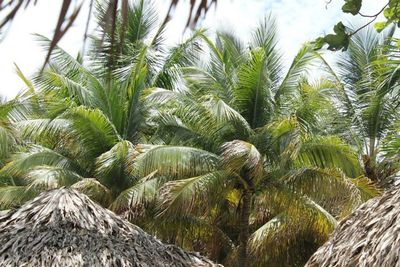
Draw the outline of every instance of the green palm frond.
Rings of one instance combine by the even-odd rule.
[[[160,189],[159,197],[160,205],[160,211],[159,215],[164,216],[171,214],[189,214],[195,211],[202,213],[206,212],[209,206],[203,201],[212,202],[218,195],[220,198],[223,188],[223,184],[228,174],[221,171],[218,171],[194,177],[178,180],[170,181],[164,184]],[[203,203],[200,206],[199,203]]]
[[[181,177],[193,177],[207,173],[216,169],[219,163],[219,157],[216,155],[207,151],[190,147],[176,146],[154,146],[138,155],[134,153],[131,155],[130,166],[133,175],[139,177],[144,177],[157,170],[157,175],[174,177],[179,179]],[[137,146],[135,151],[141,150],[142,146]]]
[[[24,139],[36,141],[42,138],[46,138],[53,137],[63,134],[64,136],[68,135],[71,125],[71,121],[66,119],[60,118],[53,119],[43,118],[37,119],[29,119],[21,121],[14,123],[14,127],[19,130],[19,131]]]
[[[180,138],[185,137],[181,140],[191,140],[193,144],[198,144],[211,151],[215,151],[221,143],[222,136],[231,134],[235,134],[235,128],[230,128],[228,123],[224,123],[220,120],[229,118],[219,118],[214,115],[215,107],[210,107],[210,102],[199,103],[188,97],[184,98],[181,98],[182,102],[175,108],[171,108],[169,112],[165,112],[159,116],[159,120],[158,123],[165,128],[164,133],[167,134],[171,132],[176,136]],[[235,116],[234,112],[230,112],[231,118],[233,115],[237,123],[240,118],[239,114]],[[242,132],[247,130],[240,129],[244,124],[239,122],[238,130]],[[229,121],[230,124],[235,125],[235,121]],[[225,110],[228,108],[226,105]]]
[[[73,72],[81,71],[85,71],[85,69],[81,63],[58,46],[57,46],[52,50],[51,59],[54,65],[55,63],[59,69],[64,72],[70,71]],[[38,42],[43,48],[43,49],[47,50],[50,48],[51,44],[51,40],[44,36],[39,34],[35,34],[35,36]]]
[[[395,157],[399,155],[400,155],[400,131],[399,129],[397,133],[396,130],[392,132],[384,139],[382,150],[385,154],[386,156],[391,157]]]
[[[265,201],[269,203],[269,206],[277,208],[275,215],[257,227],[250,237],[248,245],[249,251],[253,257],[257,259],[255,263],[256,266],[274,265],[283,266],[303,264],[316,248],[324,242],[337,224],[335,218],[328,212],[315,202],[304,196],[297,195],[294,191],[269,187],[263,196]]]
[[[103,206],[108,206],[111,200],[111,193],[109,189],[100,183],[100,182],[93,178],[84,178],[79,181],[71,185],[71,188],[73,188],[88,196],[93,200],[99,203]]]
[[[99,109],[90,109],[82,106],[76,108],[70,109],[63,117],[70,120],[71,124],[70,127],[73,133],[79,135],[81,143],[85,146],[85,154],[93,156],[97,156],[110,148],[121,139],[113,124],[109,120]]]
[[[54,89],[61,86],[67,90],[65,91],[58,91],[60,97],[69,97],[69,94],[75,95],[80,102],[85,104],[89,104],[89,107],[98,108],[108,115],[111,108],[109,100],[107,95],[107,91],[101,81],[101,76],[97,77],[96,73],[90,70],[79,61],[70,55],[60,47],[56,46],[53,50],[50,59],[50,68],[45,69],[44,73],[39,73],[34,79],[34,85],[47,93],[52,92],[52,98],[54,98]],[[51,42],[48,38],[37,34],[38,41],[47,49]]]
[[[266,64],[268,60],[268,56],[264,50],[260,48],[252,49],[248,64],[243,64],[238,73],[238,84],[234,91],[235,106],[242,115],[248,121],[252,128],[256,128],[266,124],[274,108],[274,101],[272,93],[273,82],[269,76],[269,71]]]
[[[236,131],[242,133],[243,136],[247,137],[251,132],[251,128],[249,124],[246,120],[241,114],[231,107],[221,99],[210,99],[210,101],[206,103],[207,107],[208,107],[218,123],[225,124],[229,123],[235,127]]]
[[[21,205],[25,202],[37,196],[37,195],[41,192],[31,188],[27,188],[26,186],[3,186],[5,187],[0,187],[0,209],[4,209],[15,208]]]
[[[19,67],[14,62],[15,70],[16,68],[16,73],[18,76],[23,82],[27,88],[28,92],[33,95],[34,95],[36,90],[35,89],[33,83],[27,78]]]
[[[183,96],[184,95],[179,92],[177,92],[172,90],[162,89],[164,88],[153,87],[155,88],[150,88],[146,89],[145,94],[145,100],[149,102],[151,104],[160,104],[158,105],[165,104],[171,102],[179,101]]]
[[[299,166],[318,166],[324,168],[340,168],[350,177],[356,177],[360,175],[360,165],[355,151],[348,145],[339,138],[335,136],[314,136],[316,137],[311,137],[304,140],[297,159]]]
[[[152,85],[170,90],[176,88],[177,88],[178,84],[181,79],[181,74],[182,68],[192,66],[197,62],[202,51],[200,43],[200,37],[204,34],[205,30],[201,30],[201,29],[196,31],[186,40],[182,43],[172,48],[168,53],[161,67],[157,72],[151,83]]]
[[[53,166],[39,166],[32,169],[25,175],[24,180],[26,180],[28,184],[27,187],[28,189],[33,188],[44,190],[52,189],[57,188],[64,186],[69,186],[83,179],[83,177],[76,173],[67,169]]]
[[[4,165],[4,160],[8,157],[12,150],[13,145],[15,145],[16,141],[15,137],[13,136],[13,132],[14,132],[9,122],[0,120],[0,166]]]
[[[65,94],[72,98],[76,98],[78,104],[85,105],[89,107],[95,107],[95,101],[93,91],[89,90],[86,85],[72,79],[67,76],[57,72],[58,71],[53,69],[49,69],[41,74],[42,79],[42,83],[48,84],[46,87],[51,86],[53,90],[58,90],[62,91],[65,90],[68,92]]]
[[[272,84],[278,84],[281,78],[283,66],[282,56],[279,50],[278,43],[277,24],[275,18],[270,14],[260,22],[252,34],[251,38],[250,43],[251,50],[262,48],[265,52],[267,56],[266,64],[266,68],[268,71],[268,77]]]
[[[14,150],[17,143],[20,139],[20,135],[19,131],[15,127],[15,123],[25,120],[27,115],[27,109],[29,109],[29,105],[26,105],[25,100],[17,98],[13,100],[6,101],[0,98],[0,168],[4,165],[5,161],[10,155],[13,150]]]
[[[249,177],[244,177],[245,181],[252,180],[256,183],[258,179],[260,179],[263,174],[263,170],[264,158],[259,152],[256,147],[249,143],[239,140],[236,140],[223,144],[221,154],[223,165],[228,171],[239,174],[244,171],[246,175],[249,175]]]
[[[286,117],[277,119],[273,122],[267,125],[265,130],[271,134],[271,142],[273,146],[275,151],[282,156],[283,162],[281,163],[285,163],[296,158],[301,148],[302,142],[302,138],[303,134],[301,125],[295,116]]]
[[[312,48],[309,44],[305,44],[300,50],[295,57],[292,62],[286,74],[281,83],[277,89],[274,95],[274,100],[279,103],[284,103],[283,100],[284,98],[289,99],[294,96],[298,92],[298,88],[300,80],[307,72],[308,68],[314,59],[316,58],[313,52]]]
[[[190,89],[193,94],[200,97],[206,94],[212,94],[216,95],[230,105],[234,102],[234,97],[231,90],[235,83],[236,77],[236,70],[240,64],[238,64],[244,60],[244,56],[237,57],[238,44],[234,45],[236,42],[233,37],[226,33],[217,33],[217,38],[215,42],[211,41],[208,37],[203,34],[201,36],[208,48],[210,52],[209,56],[210,60],[203,66],[194,66],[186,69],[185,75],[185,79],[188,84]]]
[[[132,186],[120,193],[110,206],[111,209],[117,212],[121,212],[129,210],[133,210],[142,208],[143,206],[156,200],[157,195],[160,187],[164,181],[164,177],[156,176],[157,172],[156,170],[145,177],[139,180]]]
[[[42,146],[36,145],[32,145],[26,148],[26,151],[16,153],[12,156],[10,161],[0,171],[2,175],[19,176],[23,176],[32,169],[39,166],[49,166],[58,167],[64,169],[79,170],[79,166],[68,158],[61,154],[51,149]]]
[[[233,67],[235,67],[239,66],[239,64],[243,62],[243,56],[245,53],[245,45],[241,39],[233,32],[226,31],[220,32],[217,32],[216,45],[219,49],[220,51],[224,51],[223,53],[225,58],[225,62],[226,62]]]
[[[218,257],[222,258],[234,248],[234,242],[227,233],[216,224],[208,217],[202,217],[190,215],[191,214],[185,215],[180,214],[178,215],[171,214],[167,217],[160,218],[160,217],[145,224],[144,227],[147,231],[155,232],[158,236],[164,240],[175,241],[176,244],[188,250],[194,250],[197,246],[196,250],[202,253],[212,253],[214,257]]]
[[[103,20],[107,12],[109,12],[108,6],[99,2],[96,6],[96,10],[95,14],[100,28],[99,34],[95,36],[91,52],[98,66],[102,66],[106,70],[99,68],[97,71],[104,74],[117,68],[127,63],[129,57],[136,53],[136,49],[145,43],[152,43],[154,39],[159,32],[155,32],[155,29],[158,25],[158,17],[153,5],[151,2],[140,0],[142,1],[130,2],[124,10],[124,14],[118,12],[115,18],[115,22],[112,28],[109,22]]]
[[[368,179],[364,177],[350,178],[343,174],[340,170],[334,169],[323,169],[313,167],[315,168],[303,168],[291,171],[284,177],[282,179],[288,186],[300,194],[307,195],[319,203],[323,203],[326,208],[331,211],[332,214],[336,213],[342,216],[345,214],[349,214],[354,208],[370,198],[379,195],[379,189]]]
[[[96,176],[101,176],[105,175],[106,176],[113,172],[114,169],[119,168],[117,169],[125,168],[126,163],[128,155],[134,149],[134,145],[130,142],[126,140],[119,142],[113,146],[110,150],[100,155],[96,160]]]

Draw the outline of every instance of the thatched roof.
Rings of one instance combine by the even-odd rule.
[[[92,201],[86,196],[72,189],[62,188],[43,193],[17,210],[8,213],[0,217],[0,266],[214,266],[212,262],[196,253],[186,252],[176,246],[164,244],[139,228],[122,219],[110,211],[103,208]]]
[[[400,189],[396,188],[386,193],[382,196],[368,201],[340,223],[333,233],[330,239],[311,257],[306,265],[307,267],[346,266],[364,266],[362,267],[374,266],[385,267],[400,266]]]

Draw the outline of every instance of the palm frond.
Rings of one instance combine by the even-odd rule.
[[[257,48],[251,51],[250,59],[247,64],[243,64],[238,73],[238,84],[234,91],[234,99],[235,106],[242,115],[248,121],[252,128],[261,127],[267,123],[274,107],[274,101],[272,93],[272,89],[274,85],[273,82],[269,76],[270,73],[267,67],[266,63],[268,60],[268,56],[264,50],[260,48]]]
[[[122,188],[129,186],[129,175],[127,169],[129,162],[129,155],[134,151],[134,145],[128,141],[124,140],[119,142],[113,146],[110,150],[102,154],[96,158],[95,167],[95,177],[103,184],[109,188],[115,187]]]
[[[157,170],[142,178],[139,180],[132,186],[120,193],[110,206],[111,209],[115,211],[120,213],[124,211],[131,210],[139,209],[143,206],[154,201],[155,202],[160,187],[165,179],[162,177],[156,176]]]
[[[109,189],[100,183],[100,182],[93,178],[84,178],[79,181],[71,185],[71,188],[73,188],[83,193],[88,196],[93,200],[99,203],[103,206],[108,206],[111,200],[111,193]]]
[[[164,176],[168,176],[177,178],[182,177],[193,177],[207,173],[216,169],[219,163],[219,157],[216,155],[207,151],[190,147],[176,146],[155,146],[138,155],[134,153],[131,155],[130,167],[134,175],[138,177],[144,177],[157,170],[157,175]],[[141,146],[137,146],[135,150],[141,149]]]
[[[259,152],[256,147],[249,143],[239,140],[235,140],[224,144],[223,143],[221,157],[222,157],[223,165],[228,171],[233,172],[239,174],[243,172],[250,177],[244,177],[245,181],[254,180],[255,183],[263,174],[263,165],[264,161],[263,157]]]
[[[2,175],[19,176],[23,176],[32,169],[39,166],[50,166],[57,167],[65,169],[78,170],[79,166],[68,158],[61,154],[55,151],[45,147],[37,145],[32,145],[25,151],[16,153],[11,157],[11,161],[6,164],[1,170]]]
[[[343,174],[340,170],[334,169],[308,168],[302,168],[296,170],[290,171],[283,179],[287,185],[298,193],[306,195],[319,203],[323,203],[325,208],[327,208],[333,214],[337,214],[341,216],[348,214],[356,207],[370,198],[379,195],[379,189],[368,179],[364,177],[350,178]]]
[[[220,196],[223,189],[223,184],[228,174],[226,173],[220,171],[216,172],[213,172],[198,176],[179,180],[170,181],[164,184],[160,189],[159,201],[160,203],[160,211],[159,215],[164,216],[167,214],[189,214],[195,211],[204,213],[208,209],[208,205],[203,201],[211,202],[216,196]],[[214,198],[211,196],[214,195]]]
[[[27,188],[29,189],[33,188],[41,190],[45,190],[57,188],[64,186],[69,186],[83,179],[83,177],[76,173],[67,169],[53,166],[38,166],[28,171],[24,178],[28,183]]]
[[[71,109],[63,116],[63,117],[71,121],[70,129],[76,134],[80,136],[80,141],[85,147],[85,154],[90,155],[95,157],[108,150],[121,139],[113,124],[109,120],[99,109],[90,109],[83,106]]]
[[[251,235],[248,244],[250,254],[257,259],[257,265],[259,266],[276,264],[284,266],[303,264],[318,246],[322,244],[328,238],[329,234],[337,224],[335,218],[328,212],[315,202],[304,196],[300,196],[290,190],[269,188],[263,195],[271,208],[280,206],[276,214],[258,227]]]
[[[15,208],[21,205],[27,201],[37,196],[40,192],[33,189],[30,189],[25,186],[3,186],[5,187],[0,187],[0,209],[4,209]]]
[[[348,145],[339,138],[335,136],[320,136],[318,137],[312,137],[304,141],[299,152],[298,163],[303,166],[318,166],[324,168],[340,168],[350,177],[357,177],[360,173],[360,165],[355,151]]]
[[[305,44],[300,50],[295,57],[292,62],[283,80],[277,89],[274,95],[274,100],[279,103],[284,98],[291,99],[289,98],[295,96],[298,91],[296,90],[299,84],[301,78],[307,73],[307,69],[312,61],[316,58],[314,53],[312,49],[309,44]]]

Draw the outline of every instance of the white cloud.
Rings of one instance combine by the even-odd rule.
[[[346,16],[340,11],[343,0],[334,0],[326,7],[326,0],[219,0],[216,9],[212,8],[206,19],[201,26],[212,30],[224,28],[234,31],[242,38],[247,39],[251,31],[264,16],[271,12],[277,18],[280,37],[280,43],[287,61],[293,58],[302,44],[330,31],[335,23],[340,20],[351,20],[353,16]],[[21,68],[24,73],[30,75],[43,63],[45,54],[34,40],[31,33],[38,33],[51,37],[60,7],[60,2],[52,0],[40,0],[35,8],[31,8],[20,14],[14,22],[5,40],[0,43],[0,71],[1,75],[0,94],[11,98],[24,86],[14,72],[14,62]],[[187,17],[189,0],[177,6],[174,16],[167,29],[166,36],[170,44],[182,40],[182,35]],[[84,6],[82,13],[73,29],[64,37],[60,44],[65,50],[74,55],[81,49],[82,39],[85,23],[85,15],[88,9]],[[363,12],[371,14],[381,7],[382,2],[374,0],[365,0]],[[169,1],[156,0],[157,6],[163,17],[169,5]]]

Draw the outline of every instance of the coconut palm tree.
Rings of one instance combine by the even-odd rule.
[[[337,63],[337,72],[333,74],[332,68],[328,67],[339,87],[337,101],[340,105],[341,116],[340,124],[338,124],[339,132],[343,137],[356,146],[362,158],[364,174],[372,180],[380,183],[384,183],[400,170],[400,163],[386,157],[382,157],[382,144],[388,142],[387,138],[393,135],[396,131],[393,126],[399,117],[398,83],[393,58],[399,53],[390,42],[394,32],[394,28],[380,34],[370,28],[359,32],[352,38],[348,49]]]
[[[166,147],[155,150],[143,157],[140,165],[148,169],[146,175],[152,174],[151,179],[146,178],[134,188],[128,189],[115,203],[117,207],[128,201],[128,207],[135,211],[133,221],[143,206],[154,207],[153,220],[168,225],[171,235],[171,224],[185,227],[172,232],[178,239],[181,246],[192,246],[189,236],[204,240],[203,244],[212,243],[207,249],[213,253],[212,258],[230,265],[247,266],[249,253],[255,258],[251,263],[260,266],[271,264],[278,265],[299,265],[325,240],[339,218],[376,192],[368,179],[360,176],[358,159],[354,151],[340,139],[323,128],[331,123],[330,115],[338,112],[331,101],[330,91],[335,90],[335,84],[324,80],[312,85],[303,79],[307,65],[316,58],[315,53],[307,46],[300,50],[287,72],[282,72],[281,58],[278,52],[274,21],[269,17],[255,30],[253,38],[247,47],[233,35],[226,33],[219,33],[215,42],[203,35],[204,40],[210,52],[209,61],[199,66],[183,69],[187,88],[181,92],[157,89],[150,94],[149,98],[158,100],[161,106],[158,121],[160,126],[157,135],[166,143],[173,145],[197,147],[196,154],[190,149]],[[203,159],[212,159],[206,170],[199,174],[188,176],[189,172],[197,168],[196,161],[204,165]],[[172,170],[173,176],[160,175],[157,171],[165,169],[166,164]],[[188,228],[188,221],[202,225],[203,232],[196,226]],[[210,240],[209,233],[203,229],[209,229],[218,240]],[[191,158],[190,165],[182,164],[180,159]],[[338,191],[347,192],[337,199]],[[154,231],[162,235],[161,226]],[[276,239],[289,241],[277,244]]]
[[[84,64],[81,58],[76,59],[69,55],[59,47],[54,48],[49,66],[31,82],[20,74],[29,89],[24,96],[30,111],[23,119],[13,120],[12,126],[22,135],[21,148],[16,151],[1,170],[2,185],[13,185],[0,188],[2,193],[1,204],[5,207],[20,204],[27,199],[21,196],[34,196],[42,190],[67,185],[74,185],[106,206],[116,196],[134,183],[135,178],[125,167],[129,155],[133,157],[148,147],[137,144],[144,143],[157,143],[151,135],[155,124],[150,120],[154,111],[150,103],[144,100],[150,88],[161,86],[170,89],[179,87],[179,67],[185,66],[196,59],[198,32],[186,41],[170,49],[162,45],[153,9],[142,1],[129,7],[126,32],[118,31],[115,37],[118,42],[129,44],[113,55],[115,64],[105,71],[101,68],[110,61],[105,52],[107,48],[107,31],[105,35],[105,41],[100,44],[94,41],[97,51],[91,51]],[[37,36],[45,47],[51,45],[51,41],[41,36]],[[8,110],[6,105],[1,110],[7,115]],[[120,69],[120,62],[129,63]],[[98,13],[103,12],[100,4]],[[22,97],[17,97],[15,101],[19,101]],[[4,138],[13,136],[9,134]],[[124,19],[119,15],[119,20]]]
[[[109,33],[111,33],[108,44],[110,49],[118,49],[118,41],[114,38],[118,31],[125,32],[130,26],[127,22],[128,14],[130,11],[129,4],[136,3],[143,4],[144,0],[133,1],[127,0],[104,0],[100,1],[88,0],[64,0],[61,2],[59,15],[54,30],[54,34],[48,47],[45,61],[43,67],[47,64],[53,51],[59,42],[74,23],[81,12],[83,6],[87,5],[88,9],[85,31],[83,37],[83,51],[89,34],[89,25],[92,19],[93,15],[97,15],[102,27]],[[24,0],[12,0],[5,2],[0,0],[0,12],[2,15],[0,22],[0,37],[3,38],[6,34],[5,28],[10,26],[15,17],[19,14],[22,9],[35,6],[38,1]],[[193,28],[201,18],[202,14],[205,15],[213,4],[217,4],[217,0],[199,0],[195,1],[191,1],[189,7],[189,16],[187,19],[186,28],[190,27]],[[162,24],[162,28],[168,23],[176,6],[179,4],[179,0],[166,0],[171,2]],[[97,12],[99,6],[102,6],[102,12]],[[97,9],[92,7],[97,5]]]
[[[15,138],[9,117],[11,111],[13,106],[11,101],[7,103],[4,99],[0,99],[0,144],[1,142],[0,149],[0,166],[2,167],[4,164],[5,159],[8,158],[15,143]]]
[[[289,69],[284,73],[277,47],[275,27],[271,19],[265,20],[255,32],[248,47],[231,34],[220,33],[214,43],[200,30],[185,42],[165,53],[160,45],[160,30],[152,30],[153,19],[142,2],[129,8],[127,32],[115,31],[116,47],[107,45],[111,37],[105,31],[104,42],[98,43],[88,59],[75,59],[56,47],[49,67],[31,83],[26,82],[31,91],[29,100],[34,109],[26,119],[13,123],[23,139],[21,149],[12,155],[0,172],[4,186],[0,188],[2,206],[16,205],[46,189],[67,185],[81,190],[99,202],[121,213],[125,211],[130,219],[166,240],[190,248],[207,251],[214,259],[246,266],[250,254],[258,259],[255,264],[299,264],[305,260],[298,251],[306,251],[310,254],[315,246],[323,242],[335,224],[335,217],[341,217],[376,191],[365,178],[359,177],[358,162],[354,152],[340,139],[330,134],[324,127],[331,124],[330,116],[337,111],[330,100],[330,91],[335,88],[333,84],[325,81],[310,83],[303,79],[307,64],[317,56],[306,46],[298,53]],[[198,61],[199,39],[203,40],[210,52],[206,62]],[[276,238],[288,241],[276,245]],[[48,46],[52,43],[41,38]],[[273,246],[277,247],[272,251],[266,249]]]

